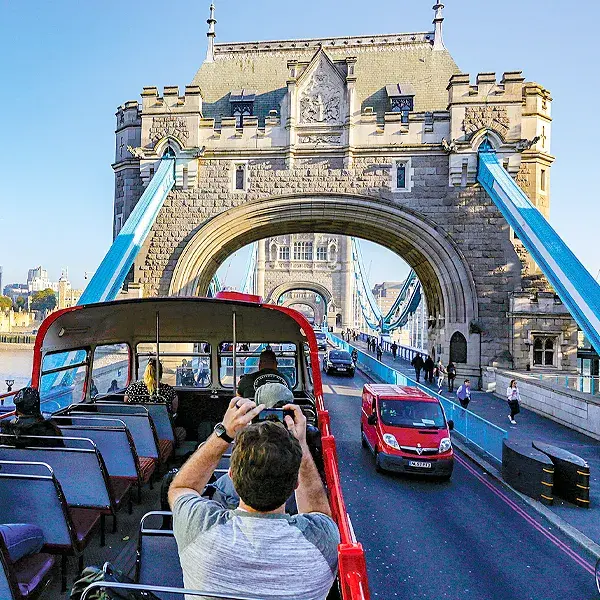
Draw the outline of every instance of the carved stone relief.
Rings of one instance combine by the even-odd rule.
[[[311,75],[309,81],[300,96],[300,124],[341,124],[342,92],[336,82],[333,74],[322,59],[315,70]]]
[[[299,143],[307,143],[319,145],[320,144],[341,144],[341,139],[339,135],[307,135],[305,136],[299,136]]]
[[[482,129],[491,129],[499,133],[504,137],[508,133],[510,122],[507,113],[506,107],[500,106],[487,106],[470,106],[466,108],[463,124],[463,129],[468,136],[473,134]]]
[[[152,117],[152,124],[149,130],[149,140],[154,143],[166,137],[172,136],[185,143],[189,137],[189,132],[185,118],[169,116]]]

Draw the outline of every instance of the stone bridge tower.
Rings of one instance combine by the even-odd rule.
[[[507,72],[499,79],[492,73],[480,73],[474,81],[459,69],[442,41],[442,5],[437,3],[432,32],[242,43],[214,43],[214,14],[210,18],[208,56],[183,94],[175,87],[143,89],[141,103],[129,101],[117,110],[115,232],[129,214],[167,150],[176,156],[176,186],[165,202],[134,266],[133,279],[147,295],[204,295],[218,266],[237,249],[259,240],[318,233],[330,236],[354,236],[379,243],[403,257],[420,278],[429,311],[428,341],[431,352],[459,363],[459,374],[479,378],[481,365],[497,364],[523,369],[527,366],[572,369],[576,364],[576,327],[476,179],[479,145],[488,143],[544,214],[548,211],[551,163],[551,97],[539,84],[526,82],[520,72]]]
[[[315,233],[299,233],[270,238],[259,241],[257,265],[257,288],[256,293],[272,303],[278,303],[283,296],[293,291],[306,290],[318,295],[327,309],[326,317],[328,325],[334,327],[354,327],[355,320],[354,309],[354,271],[352,261],[352,252],[350,239],[344,236]],[[316,305],[316,313],[323,314]]]

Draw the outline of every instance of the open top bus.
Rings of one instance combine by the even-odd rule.
[[[86,417],[90,431],[80,437],[98,435],[105,426],[128,429],[130,444],[137,445],[135,417],[150,421],[157,448],[154,459],[159,466],[163,455],[162,438],[169,438],[174,446],[173,430],[165,432],[164,418],[150,405],[123,404],[125,389],[130,383],[142,379],[147,361],[159,359],[164,367],[162,381],[175,387],[180,404],[170,426],[185,428],[186,440],[178,450],[194,449],[222,418],[241,376],[258,369],[258,357],[264,348],[271,348],[277,355],[279,366],[291,383],[295,403],[301,406],[309,424],[318,427],[322,450],[322,468],[333,517],[340,531],[338,579],[328,597],[358,600],[369,598],[364,551],[355,537],[342,494],[335,441],[331,431],[329,415],[324,404],[317,343],[310,323],[298,311],[280,306],[262,304],[257,297],[226,293],[214,299],[190,298],[163,298],[127,300],[71,307],[51,314],[43,323],[36,338],[31,386],[40,390],[43,412],[64,425],[63,435],[78,437],[77,431]],[[118,412],[136,406],[149,414],[127,415]],[[137,447],[137,467],[149,453]],[[115,457],[107,455],[104,460],[108,472]],[[165,581],[137,581],[159,585]],[[101,445],[99,436],[94,442],[99,449]],[[138,474],[138,491],[143,482]],[[0,453],[0,460],[11,455]]]

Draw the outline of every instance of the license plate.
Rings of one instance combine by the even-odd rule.
[[[431,462],[421,461],[414,461],[410,460],[408,463],[409,467],[419,468],[423,468],[428,469],[432,468],[432,464]]]
[[[338,367],[337,370],[340,371],[345,371],[348,369],[345,367]]]

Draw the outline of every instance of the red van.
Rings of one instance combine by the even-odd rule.
[[[387,470],[405,473],[415,473],[449,479],[453,471],[454,457],[449,431],[453,429],[453,421],[447,421],[442,406],[438,400],[413,387],[388,384],[367,384],[363,387],[361,418],[361,436],[363,447],[368,447],[375,456],[376,467],[378,471]]]

